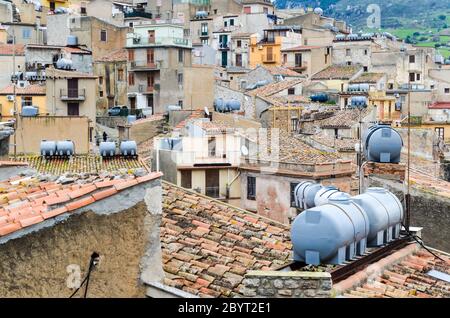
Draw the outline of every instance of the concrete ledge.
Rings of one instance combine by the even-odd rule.
[[[346,291],[361,285],[365,282],[373,277],[377,276],[389,267],[404,260],[408,256],[414,253],[420,249],[420,245],[413,243],[402,249],[384,258],[377,262],[370,265],[364,270],[360,271],[357,273],[338,283],[333,286],[333,294],[337,296],[342,294]]]
[[[179,289],[169,286],[163,284],[158,282],[153,282],[146,285],[150,286],[147,289],[146,294],[148,297],[155,298],[199,298],[198,296],[191,294]]]
[[[327,272],[318,272],[296,271],[248,271],[245,276],[246,278],[259,277],[286,277],[291,278],[314,279],[322,279],[326,278],[331,279],[331,274]]]

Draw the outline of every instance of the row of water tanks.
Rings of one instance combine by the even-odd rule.
[[[224,113],[225,112],[239,111],[241,108],[241,102],[235,99],[227,100],[225,100],[221,98],[218,98],[214,100],[214,109],[215,111]]]
[[[312,102],[317,102],[324,103],[328,101],[329,100],[329,96],[327,94],[323,93],[319,93],[317,94],[311,95],[310,98]]]
[[[136,141],[129,140],[125,140],[120,142],[119,149],[118,149],[121,156],[129,157],[133,157],[137,156],[137,145]],[[115,142],[111,141],[104,141],[106,142],[101,142],[99,146],[99,152],[101,157],[113,157],[117,155],[117,147]]]
[[[370,88],[370,85],[366,83],[362,83],[358,84],[349,84],[347,90],[349,92],[368,92]]]
[[[395,239],[399,238],[404,213],[402,204],[394,194],[383,188],[370,188],[363,194],[352,197],[348,194],[340,191],[333,187],[327,187],[308,181],[299,184],[295,190],[295,200],[298,208],[306,210],[297,216],[292,225],[291,231],[294,253],[294,260],[312,265],[327,264],[342,264],[346,261],[350,261],[366,252],[367,247],[378,247],[388,243]]]
[[[46,140],[42,140],[40,144],[40,153],[41,155],[46,157],[59,156],[73,156],[75,153],[75,147],[74,142],[70,140],[56,141]]]
[[[367,97],[363,96],[352,96],[350,100],[350,107],[353,108],[364,108],[368,106],[368,101]]]

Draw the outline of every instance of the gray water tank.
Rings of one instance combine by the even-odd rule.
[[[303,181],[297,185],[294,191],[296,206],[300,209],[305,210],[314,207],[315,205],[314,201],[316,193],[322,188],[322,185],[311,181]]]
[[[69,35],[67,39],[67,46],[76,46],[78,45],[78,41],[77,36],[71,35]]]
[[[70,156],[74,155],[74,145],[73,141],[69,140],[65,140],[63,141],[57,141],[56,144],[56,149],[57,155],[62,156]]]
[[[59,69],[67,70],[71,70],[73,65],[73,62],[71,60],[63,58],[60,58],[56,63],[56,67]]]
[[[324,186],[326,187],[321,187],[317,192],[314,198],[314,202],[315,206],[320,206],[328,203],[331,199],[342,196],[350,197],[347,193],[341,192],[338,188],[331,186]]]
[[[42,140],[40,144],[40,154],[43,156],[54,156],[56,153],[56,141]]]
[[[383,188],[369,188],[365,193],[354,197],[351,199],[364,209],[369,219],[369,232],[367,236],[367,244],[371,247],[380,246],[393,240],[399,237],[404,214],[402,205],[398,198],[394,194]]]
[[[196,13],[196,17],[199,18],[207,18],[208,16],[208,12],[204,11],[197,11]]]
[[[226,103],[226,109],[229,111],[239,111],[241,108],[241,102],[237,100],[233,99],[232,100],[228,100]]]
[[[136,141],[126,140],[128,141],[122,141],[120,144],[120,154],[123,156],[136,156],[137,154],[137,145]]]
[[[182,107],[178,105],[169,105],[168,107],[167,105],[167,109],[168,113],[170,111],[178,111],[182,110]]]
[[[401,152],[403,145],[403,140],[399,133],[389,125],[377,124],[370,127],[366,132],[363,138],[364,142],[364,153],[367,160],[370,161],[384,163],[399,163],[401,158]]]
[[[326,264],[342,264],[347,260],[354,259],[356,255],[363,255],[366,249],[366,238],[368,234],[369,223],[369,218],[363,209],[347,197],[339,197],[332,200],[327,204],[309,209],[298,215],[294,221],[291,228],[291,239],[293,244],[294,254],[294,260],[313,265]]]
[[[23,108],[22,106],[21,116],[26,117],[34,117],[38,115],[39,114],[39,110],[38,107],[32,106],[24,106]]]
[[[107,141],[105,142],[101,142],[99,146],[99,150],[100,156],[105,157],[111,157],[115,156],[116,152],[116,146],[115,142]]]

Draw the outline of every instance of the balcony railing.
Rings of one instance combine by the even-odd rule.
[[[214,198],[219,198],[220,196],[220,189],[217,185],[216,187],[205,187],[205,195]]]
[[[86,89],[61,89],[60,92],[60,96],[61,100],[66,101],[84,101],[86,97],[85,90]]]
[[[219,49],[222,50],[229,50],[230,48],[230,47],[229,43],[220,42],[219,45]]]
[[[132,12],[124,12],[124,17],[127,18],[132,18],[136,17],[141,18],[145,18],[152,19],[152,14],[144,11],[134,11]]]
[[[151,38],[143,36],[136,34],[131,33],[127,35],[127,47],[152,46],[162,46],[166,45],[171,46],[177,46],[190,47],[193,45],[189,39],[173,37],[165,37]]]
[[[139,93],[150,94],[154,93],[155,89],[155,85],[152,86],[140,85],[139,84],[138,89]]]
[[[143,71],[148,70],[156,70],[160,69],[160,63],[156,62],[150,62],[146,60],[138,60],[136,61],[131,61],[130,64],[130,68],[132,71],[136,71],[143,70]]]

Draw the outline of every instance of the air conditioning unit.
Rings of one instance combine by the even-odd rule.
[[[14,96],[12,95],[7,95],[7,100],[10,101],[14,101]]]
[[[134,37],[133,40],[134,45],[135,44],[139,44],[141,39],[140,37]]]

